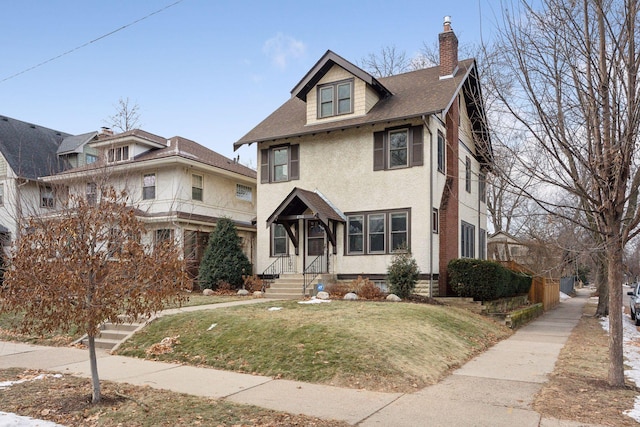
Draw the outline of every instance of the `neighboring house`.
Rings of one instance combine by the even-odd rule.
[[[531,265],[530,259],[529,248],[527,245],[515,237],[503,231],[500,231],[493,234],[488,238],[487,247],[488,258],[497,261],[513,261],[523,265]]]
[[[419,291],[435,296],[452,294],[446,279],[446,266],[450,260],[461,257],[486,258],[486,230],[485,177],[491,166],[492,157],[475,60],[458,61],[458,40],[445,19],[444,32],[440,34],[440,66],[378,79],[331,51],[327,52],[291,91],[291,98],[233,145],[257,144],[259,166],[256,273],[267,272],[281,277],[286,273],[325,272],[340,280],[348,280],[361,275],[383,283],[394,252],[408,246],[422,271]]]
[[[251,223],[256,214],[256,172],[249,168],[210,150],[195,142],[181,137],[165,138],[137,129],[114,135],[105,131],[88,143],[89,149],[96,151],[97,159],[93,162],[43,179],[57,188],[68,188],[69,194],[80,194],[93,203],[100,197],[100,188],[108,186],[127,191],[148,231],[147,239],[151,243],[166,239],[173,239],[183,245],[185,257],[190,261],[190,273],[194,278],[210,234],[220,217],[228,217],[234,221],[243,244],[243,249],[252,264],[255,258],[255,225]]]
[[[12,240],[17,238],[23,219],[33,216],[55,215],[69,192],[82,195],[91,201],[97,201],[101,187],[112,185],[117,189],[126,189],[131,197],[131,202],[149,230],[147,238],[150,242],[160,239],[173,238],[183,246],[184,254],[190,261],[190,273],[195,276],[209,235],[219,218],[228,217],[234,219],[243,243],[243,249],[253,264],[255,257],[255,226],[252,222],[256,214],[256,172],[194,142],[180,137],[168,139],[140,130],[136,130],[116,135],[104,127],[101,132],[72,135],[0,115],[0,242],[6,251]]]
[[[0,116],[0,241],[5,251],[17,234],[21,223],[24,218],[33,215],[40,215],[50,211],[54,199],[51,187],[42,181],[39,177],[57,173],[70,166],[64,156],[58,157],[57,152],[64,142],[76,138],[70,134],[14,119],[4,116]],[[77,148],[81,143],[74,142]]]

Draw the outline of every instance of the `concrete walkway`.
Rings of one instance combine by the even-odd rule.
[[[543,418],[531,408],[534,397],[552,371],[560,351],[582,314],[588,295],[586,291],[581,291],[578,297],[568,300],[469,362],[439,383],[410,394],[386,393],[333,387],[238,373],[111,355],[105,352],[97,353],[100,379],[148,386],[201,396],[220,398],[235,402],[254,405],[295,414],[299,413],[322,418],[343,420],[356,426],[518,426],[571,427],[588,425]],[[90,378],[88,355],[85,349],[46,347],[0,341],[0,368],[15,367],[50,370]],[[226,306],[261,302],[265,300],[249,300],[224,304]],[[194,311],[197,307],[186,307],[175,311]],[[216,304],[215,309],[223,308],[223,304]]]

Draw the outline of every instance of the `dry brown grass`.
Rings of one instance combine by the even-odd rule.
[[[633,387],[623,389],[611,388],[607,382],[608,356],[608,338],[600,323],[599,319],[594,317],[596,305],[589,303],[585,306],[584,315],[570,336],[560,355],[549,381],[543,386],[534,403],[534,409],[547,417],[608,426],[638,426],[637,422],[622,413],[633,408],[635,396],[640,392]]]
[[[117,384],[106,381],[102,382],[103,400],[97,405],[90,404],[91,397],[90,380],[65,375],[61,378],[48,377],[44,379],[16,384],[1,390],[1,406],[0,410],[38,419],[43,419],[71,427],[102,426],[100,427],[134,426],[283,426],[345,427],[346,423],[268,410],[253,406],[236,404],[214,399],[193,396],[162,390],[125,384]],[[23,378],[32,378],[42,372],[11,368],[0,370],[0,381],[13,381]]]

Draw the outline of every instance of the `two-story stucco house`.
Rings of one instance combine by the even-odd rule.
[[[114,135],[105,130],[87,145],[98,154],[95,162],[46,177],[45,181],[55,186],[68,188],[69,194],[78,194],[90,200],[96,201],[103,186],[112,186],[118,190],[126,190],[148,232],[147,239],[151,242],[171,238],[182,244],[185,256],[190,262],[190,273],[195,277],[210,233],[214,228],[219,218],[231,218],[235,223],[243,244],[243,250],[253,264],[255,256],[255,226],[252,222],[256,213],[256,172],[193,141],[180,137],[166,138],[138,129]]]
[[[440,64],[434,67],[383,78],[376,78],[329,50],[291,91],[291,98],[237,142],[234,147],[256,143],[258,152],[257,249],[256,272],[277,276],[283,281],[286,274],[310,272],[302,286],[310,288],[309,276],[325,272],[340,280],[349,280],[359,275],[383,282],[395,250],[409,247],[421,270],[420,292],[443,296],[451,293],[446,280],[446,265],[452,259],[460,257],[484,258],[486,253],[486,234],[485,175],[491,167],[492,156],[475,59],[458,61],[458,41],[447,18],[440,36]]]

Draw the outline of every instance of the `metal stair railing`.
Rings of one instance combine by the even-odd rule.
[[[305,269],[303,273],[304,280],[303,291],[303,296],[306,296],[306,290],[307,288],[319,274],[326,272],[327,268],[326,260],[326,256],[327,255],[323,254],[316,257]]]
[[[267,267],[263,272],[261,278],[263,283],[262,288],[263,293],[268,285],[272,284],[275,279],[279,278],[280,274],[287,273],[296,273],[296,263],[292,257],[288,255],[278,256],[274,262]]]

